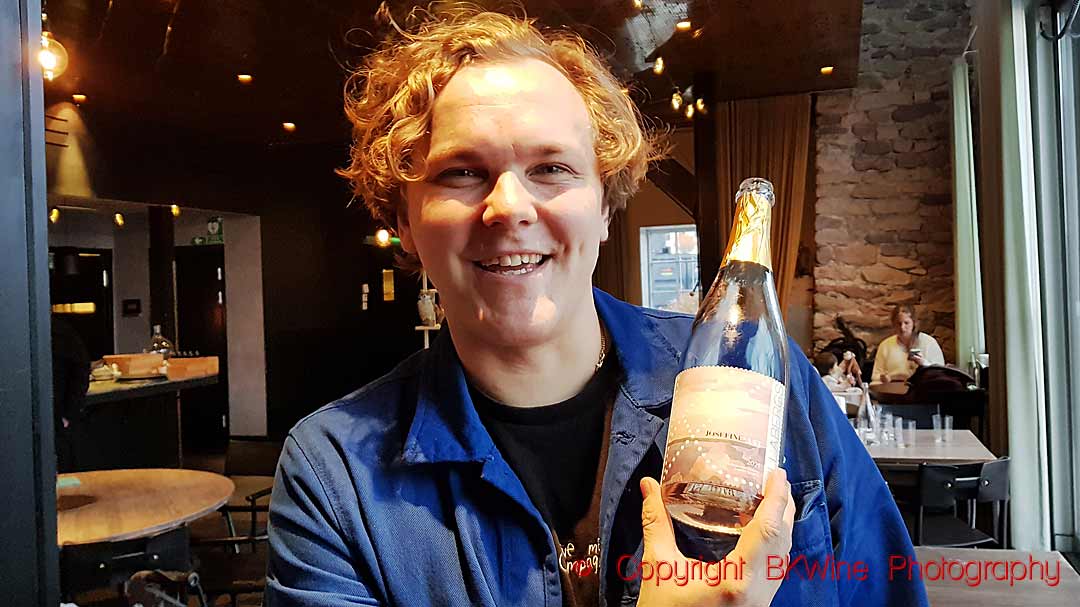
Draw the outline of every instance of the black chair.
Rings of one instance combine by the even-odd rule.
[[[1005,457],[991,462],[955,465],[920,464],[917,498],[917,512],[913,522],[913,542],[917,545],[948,547],[971,547],[989,544],[1006,547],[1008,535],[1007,508],[1009,497],[1009,458]],[[977,528],[977,505],[992,504],[992,534],[988,535]],[[965,520],[958,518],[959,504],[963,504]]]
[[[231,605],[236,606],[238,594],[261,593],[265,587],[265,575],[268,552],[266,548],[268,536],[265,528],[260,528],[259,515],[268,512],[275,471],[283,443],[263,437],[234,437],[230,440],[223,472],[236,484],[236,489],[228,502],[219,509],[226,521],[229,536],[192,539],[192,550],[203,591],[211,601],[221,596],[229,596]],[[236,513],[246,514],[249,520],[246,533],[238,533],[232,517]]]
[[[901,417],[916,420],[916,429],[933,429],[933,415],[941,413],[941,407],[937,404],[880,404],[879,408],[882,414],[887,413],[891,414],[895,417]]]
[[[230,538],[244,537],[253,538],[250,543],[251,552],[255,551],[254,543],[258,535],[258,514],[268,512],[269,498],[272,488],[277,462],[283,446],[282,442],[263,437],[231,437],[227,451],[224,469],[224,474],[234,482],[236,489],[226,504],[219,509],[225,519]],[[246,536],[238,535],[232,515],[237,513],[248,515],[249,523]],[[231,544],[234,553],[238,553],[243,542],[235,542]]]

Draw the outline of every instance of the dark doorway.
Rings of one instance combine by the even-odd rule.
[[[224,245],[175,246],[177,319],[177,351],[179,356],[217,356],[219,360],[218,384],[188,390],[181,393],[182,438],[184,450],[194,452],[223,452],[228,444],[228,382]]]
[[[112,251],[107,249],[88,249],[69,247],[49,247],[50,296],[53,313],[61,316],[75,331],[86,347],[91,360],[99,359],[104,355],[114,353],[112,276]]]

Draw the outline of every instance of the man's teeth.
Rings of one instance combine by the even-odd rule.
[[[495,257],[482,261],[481,265],[485,267],[494,266],[513,267],[531,263],[536,264],[540,263],[543,258],[542,254],[530,254],[518,254]]]

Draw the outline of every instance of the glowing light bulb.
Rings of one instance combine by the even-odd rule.
[[[237,74],[237,80],[242,84],[250,84],[253,80],[253,76],[249,74]]]
[[[705,102],[703,98],[699,98],[695,100],[695,106],[698,111],[704,111],[705,109]]]
[[[672,94],[671,101],[671,106],[675,111],[679,111],[683,104],[683,99],[681,94],[677,91]]]
[[[389,231],[385,229],[378,229],[375,235],[376,244],[381,247],[385,247],[389,245],[391,239]]]
[[[294,132],[297,128],[295,123],[291,122],[282,122],[282,128],[287,132]]]
[[[663,57],[659,56],[655,60],[653,68],[653,72],[658,75],[662,74],[665,68],[665,65]]]
[[[695,112],[695,108],[693,104],[687,104],[685,110],[685,115],[687,119],[692,119]]]
[[[174,204],[170,206],[171,212],[174,217],[179,217],[181,213],[181,210],[179,206],[175,204]]]
[[[49,32],[43,32],[41,36],[41,49],[37,55],[37,59],[43,70],[43,75],[46,80],[52,80],[59,76],[65,71],[68,64],[68,55],[66,49],[58,41],[53,38]]]
[[[833,73],[835,68],[832,66],[825,66],[820,69],[820,73],[827,76],[832,74]]]
[[[124,217],[121,213],[114,213],[114,222],[117,227],[123,227],[125,222]]]
[[[687,20],[682,20],[677,22],[675,26],[676,30],[682,32],[689,31],[692,27],[691,21]]]
[[[634,8],[639,10],[643,8],[643,0],[633,0],[633,6]]]
[[[50,210],[48,217],[50,222],[54,224],[58,222],[60,218],[60,210],[55,207]]]

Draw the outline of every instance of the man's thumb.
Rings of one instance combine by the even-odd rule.
[[[643,496],[642,513],[642,521],[644,544],[644,553],[646,560],[669,559],[678,553],[672,523],[661,496],[661,489],[657,481],[649,477],[643,477],[640,483],[640,488]]]

